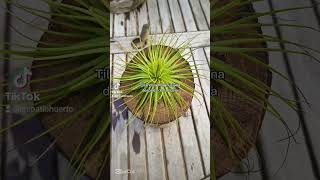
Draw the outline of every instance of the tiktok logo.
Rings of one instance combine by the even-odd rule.
[[[116,83],[114,84],[113,85],[113,89],[115,90],[119,90],[120,86],[120,83]]]
[[[15,87],[22,89],[26,87],[29,83],[31,79],[32,73],[28,67],[24,67],[21,72],[18,73],[14,78],[14,83]]]

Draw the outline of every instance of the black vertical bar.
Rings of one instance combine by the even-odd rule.
[[[1,166],[0,173],[1,180],[5,180],[6,178],[7,155],[7,132],[3,132],[1,135]],[[5,4],[6,8],[5,18],[4,37],[4,42],[10,42],[11,37],[10,34],[11,14],[10,16],[11,6],[8,2]],[[5,81],[8,81],[9,77],[9,63],[8,58],[11,57],[7,54],[5,54],[4,57],[5,58],[4,63],[4,72],[3,76]],[[8,124],[7,119],[8,118],[5,110],[2,108],[1,128],[5,128]],[[8,92],[8,86],[7,85],[2,87],[3,93]],[[7,106],[8,102],[7,98],[3,98],[2,103]],[[4,47],[5,50],[9,50],[11,47],[7,44],[5,44]]]
[[[289,79],[292,83],[291,88],[295,99],[297,103],[297,114],[299,118],[301,124],[302,132],[303,133],[307,148],[308,153],[311,163],[313,173],[316,179],[320,180],[319,165],[316,159],[316,154],[314,151],[310,134],[309,133],[308,128],[306,124],[306,120],[301,102],[301,101],[297,87],[295,78],[289,59],[288,54],[282,51],[282,55],[286,66],[286,70],[288,74],[289,78]],[[283,37],[281,32],[279,26],[274,26],[276,33],[277,37],[281,39]],[[275,25],[279,24],[278,23],[278,20],[275,14],[272,14],[272,20]],[[268,0],[268,3],[271,11],[274,11],[274,6],[272,0]],[[281,50],[285,50],[286,49],[284,44],[283,43],[279,43]]]

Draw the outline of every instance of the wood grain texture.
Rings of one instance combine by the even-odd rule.
[[[196,93],[195,96],[198,97],[193,99],[192,103],[192,109],[191,107],[194,124],[197,131],[197,135],[199,140],[200,148],[202,156],[202,160],[204,165],[205,175],[209,175],[210,173],[210,123],[208,115],[208,110],[206,109],[205,102],[203,94]],[[201,87],[199,79],[199,75],[198,77],[194,77],[194,81],[196,85],[195,87],[195,91],[197,92],[201,92]],[[189,61],[189,62],[191,66],[194,66],[195,62],[193,58],[192,57]],[[196,73],[196,69],[193,69],[193,72]]]
[[[163,143],[162,130],[158,128],[154,127],[148,127],[147,125],[146,130],[146,142],[148,165],[148,179],[151,180],[166,180],[166,175],[167,171],[166,166],[166,161]]]
[[[210,8],[210,4],[209,0],[200,0],[200,2],[202,9],[203,10],[205,14],[206,20],[210,28],[210,10],[209,6]]]
[[[171,15],[169,7],[169,4],[164,0],[158,0],[159,11],[161,20],[162,30],[163,33],[170,33],[174,31],[172,21]]]
[[[183,16],[181,10],[180,12],[180,7],[178,1],[176,0],[168,0],[170,10],[173,23],[173,25],[175,32],[184,32],[186,31],[185,26],[183,20]]]
[[[115,14],[114,17],[114,21],[113,19],[114,25],[114,30],[113,28],[114,35],[113,33],[114,37],[118,37],[125,36],[125,15],[123,14]]]
[[[195,22],[192,10],[189,3],[189,0],[179,0],[180,5],[183,16],[184,21],[186,28],[186,29],[188,32],[197,31],[197,27]]]
[[[205,105],[208,113],[209,111],[210,113],[210,71],[207,59],[205,53],[204,48],[200,48],[198,49],[194,49],[193,48],[194,52],[193,58],[196,66],[195,65],[196,70],[199,75],[200,78],[198,79],[200,80],[202,96],[203,96],[205,100]]]
[[[141,120],[137,119],[129,112],[129,120],[132,121],[129,125],[128,142],[130,158],[130,168],[135,172],[131,174],[130,175],[130,179],[133,180],[142,180],[147,179],[147,164],[146,153],[145,130],[143,122]]]
[[[126,21],[127,32],[126,33],[127,36],[135,36],[139,35],[137,24],[137,12],[135,11],[131,11],[129,15],[126,16],[128,16]]]
[[[181,137],[181,142],[182,142],[184,158],[186,163],[187,173],[188,179],[200,179],[204,177],[204,173],[202,165],[202,160],[195,130],[193,122],[191,121],[192,115],[191,116],[191,111],[189,110],[186,115],[186,117],[181,117],[179,120],[179,126]]]
[[[171,179],[187,180],[186,167],[183,152],[181,145],[181,140],[179,134],[178,126],[177,126],[176,122],[171,122],[169,127],[163,129],[164,144],[166,157],[166,166],[168,174],[168,178]]]
[[[160,18],[158,9],[157,0],[147,0],[148,10],[150,22],[151,34],[158,34],[162,32],[162,30]]]
[[[194,13],[194,18],[196,22],[198,30],[202,31],[207,30],[209,30],[209,27],[204,14],[204,11],[203,11],[199,0],[198,1],[190,0],[189,3],[190,1],[190,6],[192,9],[193,15]],[[210,9],[207,7],[205,7],[206,10]]]
[[[149,22],[148,14],[147,9],[147,4],[143,4],[139,10],[138,13],[138,35],[140,35],[140,33],[142,30],[144,24],[148,24]],[[112,51],[111,52],[112,54]]]

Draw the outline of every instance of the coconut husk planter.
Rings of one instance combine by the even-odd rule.
[[[89,126],[88,119],[94,114],[89,110],[78,118],[77,122],[72,125],[65,128],[60,128],[51,132],[50,135],[56,142],[56,146],[61,153],[68,159],[70,160],[76,148],[81,142],[84,136],[84,130]],[[75,94],[72,94],[53,106],[60,107],[72,107],[74,112],[59,112],[41,113],[37,116],[41,121],[45,130],[47,130],[69,117],[72,113],[76,112],[90,101],[96,94],[96,87],[93,86],[89,89],[84,90]],[[43,66],[46,64],[51,62],[45,61],[34,61],[32,64],[32,80],[40,79],[52,75],[61,73],[79,66],[81,65],[81,61],[67,61],[63,63],[49,67]],[[52,80],[34,84],[31,84],[31,89],[33,92],[57,87],[65,84],[76,78],[81,74],[75,73],[73,74]],[[72,38],[61,38],[48,33],[44,33],[39,42],[54,43],[59,43],[76,42],[79,40]],[[93,178],[97,177],[103,163],[103,157],[98,157],[98,162],[86,164],[86,174]],[[72,31],[69,29],[53,23],[49,25],[48,29],[53,31],[70,32]],[[109,166],[106,166],[101,177],[109,177]],[[94,150],[89,156],[89,160],[96,158],[98,153]],[[62,3],[73,4],[73,0],[64,0]],[[108,141],[109,136],[105,133],[105,141]],[[39,97],[47,95],[45,93],[41,93]],[[38,47],[46,47],[39,43]],[[108,111],[109,107],[106,107],[106,111]],[[59,18],[53,17],[54,20]],[[102,142],[98,144],[104,143]]]
[[[136,117],[149,125],[153,126],[151,125],[162,127],[167,127],[168,123],[173,121],[184,115],[190,107],[193,97],[191,94],[180,90],[178,92],[187,104],[185,107],[178,106],[176,110],[175,109],[176,113],[174,113],[164,105],[163,101],[160,101],[154,116],[152,122],[149,122],[146,117],[150,114],[149,106],[151,105],[146,105],[141,112],[135,114]],[[189,62],[182,57],[176,61],[179,63],[184,63],[182,68],[187,68],[186,72],[181,72],[179,73],[190,74],[190,78],[188,79],[181,80],[181,82],[185,83],[188,87],[192,88],[194,94],[195,85],[193,76],[191,68]],[[138,105],[138,101],[136,97],[139,93],[138,91],[130,93],[130,95],[122,98],[129,110],[132,112],[136,109]],[[134,81],[130,82],[120,84],[120,90],[124,92],[126,87],[130,86]],[[122,76],[130,76],[130,69],[126,68]],[[148,48],[143,49],[148,58]],[[139,57],[139,53],[132,58],[134,59]],[[176,52],[179,50],[172,49],[171,47],[164,47],[169,48]]]
[[[249,137],[254,142],[256,141],[264,116],[265,112],[262,107],[257,107],[257,105],[225,88],[217,86],[219,94],[218,96],[225,106],[238,122]],[[228,148],[219,134],[215,129],[214,123],[211,130],[211,139],[212,149],[215,155],[216,173],[217,177],[220,177],[231,171],[235,167],[239,165],[241,160],[245,158],[252,147],[249,143],[245,148],[235,152],[237,158],[232,158]],[[271,88],[271,72],[264,68],[240,57],[234,54],[219,54],[212,52],[212,56],[218,57],[223,60],[228,64],[254,77],[267,85]],[[210,22],[214,25],[222,25],[240,18],[240,16],[236,17],[232,14],[245,14],[245,12],[253,12],[254,10],[252,6],[246,6],[240,9],[234,9],[230,14],[230,16],[218,22]],[[263,61],[263,63],[268,64],[268,53],[255,53],[254,56]],[[252,44],[239,46],[236,47],[248,48],[252,47],[259,48],[266,47],[266,44]],[[212,39],[226,39],[245,38],[245,36],[237,37],[226,35],[222,37],[215,37]],[[260,29],[251,28],[247,29],[242,29],[239,31],[248,32],[261,32]],[[244,148],[242,143],[233,141],[233,146],[237,149]],[[230,0],[221,0],[217,3],[225,4],[232,1]],[[231,138],[237,136],[234,132],[230,132]],[[233,81],[231,78],[226,77],[226,80]],[[250,95],[249,91],[246,95]],[[214,106],[212,110],[214,111]]]

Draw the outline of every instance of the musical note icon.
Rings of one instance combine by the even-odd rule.
[[[20,88],[24,88],[28,85],[31,78],[32,73],[28,67],[24,67],[21,73],[17,74],[15,78],[14,79],[14,83],[15,87]]]

